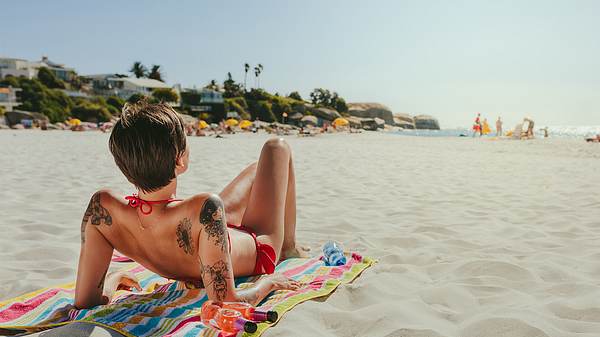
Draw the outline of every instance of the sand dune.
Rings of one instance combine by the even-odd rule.
[[[311,247],[315,255],[326,240],[334,239],[343,243],[345,247],[379,259],[379,263],[350,285],[341,286],[330,298],[301,304],[264,336],[354,336],[425,337],[600,336],[600,176],[598,169],[600,146],[577,140],[494,141],[465,138],[421,138],[375,133],[355,135],[330,135],[312,138],[287,137],[294,151],[298,190],[298,239]],[[118,171],[107,149],[108,134],[59,132],[53,133],[0,131],[0,213],[0,300],[39,288],[74,280],[79,248],[79,222],[90,195],[102,186],[125,194],[133,191]],[[238,171],[257,158],[266,135],[234,135],[225,139],[191,138],[191,168],[180,180],[180,196],[186,197],[200,191],[219,191]]]

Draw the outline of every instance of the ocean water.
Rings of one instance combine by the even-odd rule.
[[[584,138],[594,136],[600,133],[600,125],[594,126],[548,126],[548,131],[549,137],[566,138]],[[473,132],[470,128],[457,128],[453,129],[431,130],[406,130],[398,131],[397,134],[405,136],[443,137],[458,137],[462,135],[472,136]],[[543,137],[544,133],[538,128],[536,128],[535,133],[536,137]],[[495,131],[493,133],[485,137],[491,137],[495,136]]]

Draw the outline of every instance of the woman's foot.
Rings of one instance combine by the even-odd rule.
[[[310,248],[306,246],[300,246],[296,245],[290,248],[284,248],[282,249],[280,261],[282,261],[291,258],[309,258],[310,256],[308,252],[310,251]]]

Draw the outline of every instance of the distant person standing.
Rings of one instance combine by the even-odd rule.
[[[474,122],[473,127],[473,136],[474,138],[476,134],[479,133],[479,136],[482,136],[482,126],[481,122],[480,113],[477,113],[477,116]]]
[[[497,121],[496,122],[496,136],[502,136],[503,132],[502,128],[503,124],[501,117],[498,117]]]

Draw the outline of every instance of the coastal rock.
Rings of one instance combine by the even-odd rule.
[[[39,122],[44,122],[48,123],[49,121],[48,117],[43,114],[36,112],[31,112],[18,110],[14,110],[5,113],[6,121],[7,119],[9,125],[19,124],[23,120],[31,120],[31,121],[35,120]]]
[[[414,117],[416,130],[417,129],[421,129],[438,130],[440,129],[439,123],[437,119],[431,116],[427,115],[419,115]]]
[[[415,125],[414,118],[408,114],[404,113],[395,113],[393,114],[394,126],[400,127],[404,129],[415,129]]]
[[[394,125],[393,115],[390,109],[382,104],[376,103],[348,103],[347,105],[349,110],[348,111],[349,115],[352,116],[364,118],[379,118],[384,120],[386,124]]]
[[[307,116],[303,116],[300,121],[301,124],[303,125],[307,125],[309,124],[314,126],[318,125],[318,118],[314,116],[308,115]]]
[[[336,120],[334,119],[338,118],[342,116],[335,110],[329,108],[319,107],[311,107],[310,110],[314,116],[324,120],[331,121]]]
[[[375,131],[380,128],[383,128],[385,124],[385,120],[378,118],[361,118],[361,124],[363,129],[366,130]]]
[[[351,127],[356,128],[361,128],[362,126],[362,119],[358,117],[347,116],[345,117],[344,117],[349,123]]]

